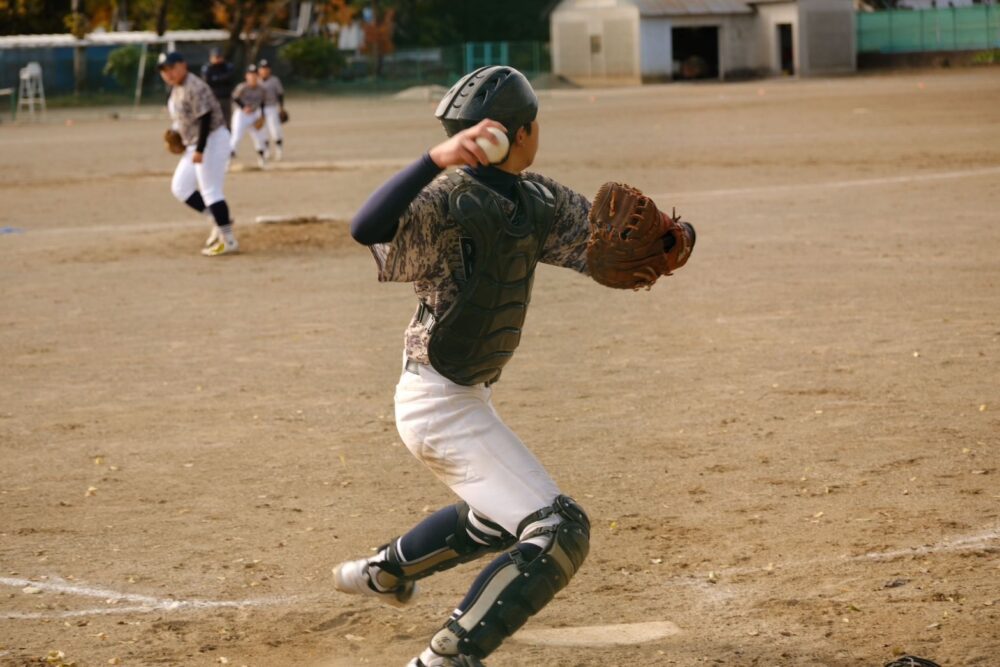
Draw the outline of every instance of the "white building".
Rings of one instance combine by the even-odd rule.
[[[584,83],[659,81],[673,79],[715,78],[728,79],[789,74],[804,76],[851,72],[857,68],[854,0],[562,0],[550,16],[553,66],[554,73]]]

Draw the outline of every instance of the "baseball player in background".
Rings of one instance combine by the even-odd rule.
[[[180,136],[184,149],[172,178],[171,191],[176,198],[200,213],[209,211],[215,223],[202,251],[205,256],[218,256],[237,252],[239,247],[233,233],[229,209],[224,197],[223,188],[230,150],[230,134],[225,126],[220,105],[207,84],[189,71],[184,58],[178,51],[159,55],[158,66],[161,77],[171,89],[168,106],[174,129]]]
[[[201,71],[202,78],[209,86],[220,104],[227,127],[232,130],[230,125],[231,113],[231,95],[236,83],[237,74],[233,64],[226,61],[220,48],[215,47],[210,50],[209,62],[204,65]]]
[[[230,148],[230,157],[236,157],[236,149],[244,134],[249,131],[257,156],[258,165],[262,170],[266,165],[266,131],[264,127],[266,122],[264,114],[266,91],[259,81],[259,76],[257,67],[251,64],[247,69],[245,75],[245,81],[237,86],[231,95],[236,106],[232,119],[232,134]]]
[[[283,158],[283,134],[282,123],[288,117],[284,107],[284,90],[280,80],[273,72],[268,60],[262,59],[258,64],[262,85],[266,91],[264,112],[270,141],[274,142],[274,148],[270,156],[279,161]]]
[[[417,592],[417,579],[490,554],[495,555],[475,579],[468,592],[409,667],[474,667],[567,585],[589,552],[590,521],[580,505],[562,492],[540,462],[501,420],[492,403],[493,386],[518,346],[538,261],[591,275],[589,250],[591,204],[585,197],[547,177],[524,171],[533,163],[539,143],[538,100],[526,77],[511,67],[484,67],[465,76],[447,94],[436,111],[449,137],[375,191],[352,220],[352,236],[372,250],[380,281],[413,282],[419,306],[405,333],[403,368],[395,393],[396,424],[406,448],[459,497],[459,503],[441,509],[380,547],[375,555],[341,563],[333,571],[335,589],[345,593],[371,596],[398,608],[411,604]],[[681,242],[693,245],[693,227],[680,228]],[[662,253],[668,238],[656,236]]]

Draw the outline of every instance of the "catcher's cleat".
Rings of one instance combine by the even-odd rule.
[[[394,588],[384,591],[374,588],[369,571],[371,565],[366,558],[342,563],[335,567],[333,571],[335,589],[341,592],[375,597],[385,603],[398,608],[404,608],[412,603],[417,593],[417,587],[415,581],[404,581]]]
[[[884,667],[941,667],[938,664],[930,660],[910,655],[905,655],[888,663],[886,663]]]
[[[215,243],[215,244],[202,249],[201,254],[205,256],[211,257],[238,253],[239,249],[239,244],[234,238],[230,243],[220,238]]]
[[[419,657],[413,659],[408,663],[406,667],[486,667],[484,663],[472,656],[465,655],[449,656],[442,656],[436,655],[428,662],[424,661]]]
[[[264,155],[261,153],[262,154],[258,154],[257,161],[258,167],[262,170],[266,168],[266,164]]]

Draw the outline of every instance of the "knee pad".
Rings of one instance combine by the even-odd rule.
[[[511,549],[495,562],[492,571],[479,588],[471,602],[457,618],[452,618],[432,639],[430,645],[433,650],[444,655],[465,654],[485,658],[535,614],[539,612],[570,580],[581,566],[589,551],[590,522],[581,507],[568,496],[558,496],[552,506],[526,518],[521,525],[522,529],[550,516],[556,515],[558,522],[519,535],[521,542],[544,535],[548,538],[540,549],[518,548]]]
[[[380,549],[385,558],[374,563],[378,568],[399,579],[416,580],[478,558],[487,553],[498,552],[511,547],[517,539],[497,524],[476,514],[466,503],[462,502],[450,508],[456,512],[453,528],[444,540],[444,545],[418,557],[408,556],[401,548],[401,537]]]

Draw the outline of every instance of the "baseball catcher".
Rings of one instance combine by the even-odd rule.
[[[458,496],[457,503],[440,509],[403,534],[386,541],[374,555],[344,562],[334,568],[334,587],[341,592],[369,596],[401,608],[413,603],[419,580],[473,559],[489,558],[467,594],[408,667],[476,667],[568,585],[589,554],[590,522],[582,506],[565,494],[529,449],[502,421],[491,403],[494,387],[518,348],[539,262],[571,269],[612,287],[645,288],[687,263],[695,241],[694,228],[675,217],[661,214],[653,202],[632,187],[610,184],[601,189],[595,202],[545,176],[529,172],[539,145],[538,99],[526,78],[512,67],[483,67],[463,77],[444,98],[435,113],[449,136],[374,192],[352,221],[352,236],[372,250],[380,281],[413,282],[418,307],[405,333],[405,357],[395,395],[396,422],[401,438],[413,455]],[[484,145],[502,146],[505,136],[509,145],[502,160],[492,165]]]

